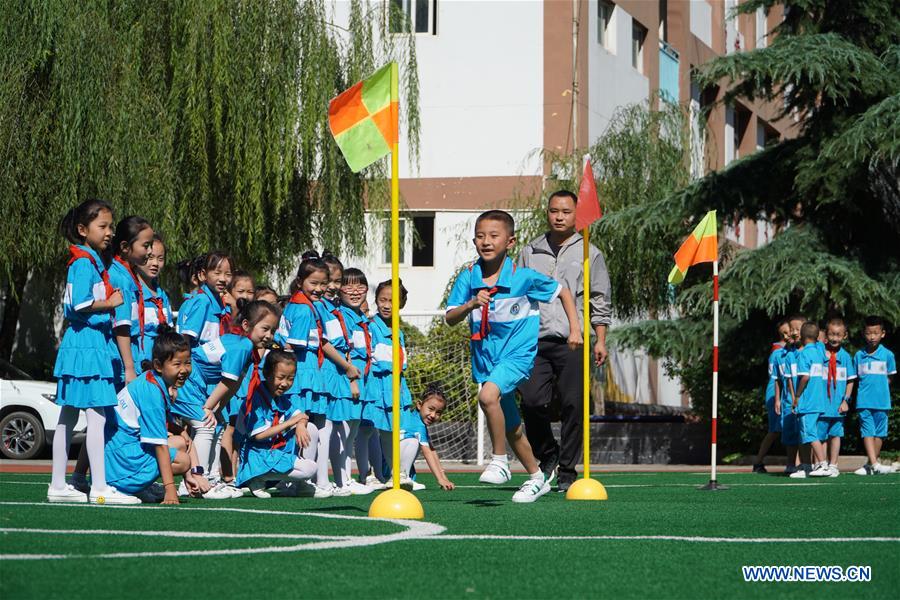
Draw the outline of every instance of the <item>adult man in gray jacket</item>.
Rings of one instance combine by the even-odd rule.
[[[540,305],[540,325],[537,356],[530,378],[519,386],[526,435],[548,481],[558,469],[557,482],[559,491],[565,491],[576,480],[576,466],[582,452],[583,412],[583,378],[582,349],[570,350],[566,343],[570,327],[558,298],[555,302]],[[568,288],[576,299],[580,321],[583,328],[583,237],[575,229],[576,194],[568,191],[557,191],[548,200],[547,215],[549,230],[526,246],[518,256],[517,263],[552,277]],[[590,274],[590,309],[591,325],[595,335],[593,353],[595,363],[600,366],[607,360],[606,332],[611,320],[610,281],[603,254],[592,244],[589,252]],[[550,406],[556,386],[561,404],[561,438],[558,444],[551,430]]]

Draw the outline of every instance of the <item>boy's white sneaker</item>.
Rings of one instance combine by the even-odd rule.
[[[412,491],[419,491],[424,490],[426,489],[426,485],[418,482],[419,481],[412,480]]]
[[[509,469],[508,463],[492,460],[487,466],[479,478],[479,482],[499,485],[508,482],[511,478],[511,473]]]
[[[347,497],[352,495],[352,491],[349,485],[339,486],[333,485],[332,490],[332,495],[336,497]]]
[[[810,477],[828,477],[831,472],[828,468],[827,463],[819,463],[809,474]]]
[[[830,464],[828,465],[829,473],[828,477],[833,478],[837,478],[840,474],[839,467],[835,464]]]
[[[880,463],[876,463],[878,464],[873,465],[873,468],[876,474],[889,474],[894,472],[890,466],[884,465]]]
[[[875,474],[875,472],[870,464],[866,463],[861,467],[854,471],[854,474],[866,476],[864,475],[871,475]]]
[[[388,485],[380,481],[373,473],[367,476],[365,485],[373,490],[380,490],[387,489]]]
[[[373,489],[367,485],[361,484],[355,480],[351,480],[345,487],[349,488],[351,495],[367,495],[372,493]]]
[[[91,491],[89,498],[90,504],[103,504],[122,505],[141,504],[141,500],[138,497],[120,492],[110,485],[105,490]]]
[[[51,503],[88,503],[88,498],[87,494],[77,490],[73,485],[66,485],[63,489],[56,489],[48,486],[47,501]]]
[[[512,496],[512,501],[516,503],[530,503],[536,501],[537,499],[551,490],[550,484],[542,476],[540,479],[535,479],[529,478],[522,484],[517,492]]]
[[[320,499],[329,498],[334,495],[333,488],[330,484],[327,488],[320,487],[316,485],[313,497]]]
[[[790,474],[789,477],[791,478],[798,479],[802,479],[807,477],[807,472],[804,468],[800,468]]]

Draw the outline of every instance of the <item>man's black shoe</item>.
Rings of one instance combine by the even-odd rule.
[[[539,466],[540,470],[543,472],[545,480],[550,485],[555,477],[556,477],[558,468],[558,454],[551,457],[540,461]]]
[[[557,475],[557,488],[558,492],[565,493],[569,488],[573,484],[577,478],[577,474],[564,471],[559,471]]]

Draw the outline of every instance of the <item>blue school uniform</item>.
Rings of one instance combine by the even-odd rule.
[[[340,422],[359,419],[362,411],[361,399],[352,397],[351,384],[344,369],[332,363],[337,375],[334,388],[330,391],[327,408],[326,417],[335,422]],[[336,344],[332,342],[335,346],[347,359],[351,360],[350,355],[353,349],[353,333],[351,329],[351,324],[346,317],[342,307],[338,306],[331,310],[332,315],[337,323],[341,334]],[[363,380],[359,378],[356,382],[361,394],[362,392]]]
[[[237,429],[245,436],[241,445],[238,472],[236,476],[236,484],[241,487],[254,478],[270,474],[286,474],[293,470],[298,451],[295,433],[292,428],[270,438],[259,440],[252,437],[274,426],[291,418],[299,412],[285,396],[273,397],[265,385],[260,385],[253,396],[250,414],[242,413],[239,417]]]
[[[142,360],[152,360],[152,351],[157,337],[160,325],[165,324],[174,327],[174,318],[169,297],[163,288],[159,287],[152,288],[148,283],[144,288],[144,313],[145,317],[144,344]]]
[[[144,355],[144,332],[141,325],[145,315],[143,302],[144,290],[142,282],[133,273],[132,268],[117,257],[111,264],[109,270],[110,281],[113,287],[120,290],[124,300],[122,304],[113,311],[113,328],[122,327],[128,327],[132,356],[135,371],[140,375],[141,371],[140,363]],[[118,375],[117,386],[124,386],[124,365],[118,352],[114,357],[114,368]]]
[[[392,431],[393,385],[393,350],[392,329],[377,315],[368,322],[372,340],[372,360],[369,379],[367,383],[367,392],[375,405],[371,412],[373,425],[380,431]],[[406,369],[407,365],[405,346],[405,337],[400,330],[401,363],[400,396],[401,409],[406,409],[413,405],[412,397],[402,373]]]
[[[829,373],[829,356],[826,352],[824,368],[826,372],[826,389],[824,410],[819,419],[819,441],[824,441],[832,437],[843,437],[844,433],[843,425],[845,414],[840,412],[840,405],[845,400],[848,382],[856,378],[856,374],[853,359],[845,349],[839,348],[835,355],[835,373]]]
[[[797,371],[798,377],[806,376],[809,378],[801,396],[798,401],[797,412],[799,414],[801,443],[805,444],[818,440],[818,417],[826,410],[826,389],[825,354],[820,345],[813,343],[805,345],[800,351],[797,360]]]
[[[862,349],[856,353],[854,360],[859,383],[856,406],[859,414],[862,437],[886,437],[888,416],[891,406],[889,377],[896,374],[896,361],[893,353],[881,344],[871,354]]]
[[[206,284],[203,284],[198,292],[186,300],[181,306],[178,317],[178,332],[190,337],[192,346],[196,347],[216,339],[226,332],[226,324],[231,314],[230,306],[223,305],[219,295]]]
[[[115,419],[107,419],[105,455],[106,475],[107,482],[121,492],[131,494],[139,492],[154,482],[160,475],[155,447],[168,444],[167,422],[167,409],[171,400],[166,386],[160,374],[152,370],[146,372],[130,383],[118,394],[117,403],[113,409]],[[170,459],[174,460],[177,449],[169,448]]]
[[[223,378],[239,382],[253,362],[253,343],[247,337],[229,333],[191,350],[192,372],[178,393],[170,411],[189,419],[200,420],[204,418],[203,406],[211,393]]]
[[[422,419],[419,411],[413,406],[403,410],[401,417],[401,424],[400,439],[417,439],[420,445],[430,445],[430,439],[428,433],[427,427]]]
[[[53,374],[58,379],[56,403],[60,406],[70,406],[81,408],[112,406],[116,404],[115,374],[111,359],[118,352],[112,340],[112,312],[82,312],[96,301],[106,300],[108,275],[100,257],[89,245],[70,246],[73,257],[68,267],[63,304],[63,314],[69,325],[65,332],[58,351]]]
[[[782,400],[781,405],[782,413],[781,417],[782,423],[782,443],[786,446],[798,446],[800,442],[800,433],[798,415],[793,409],[791,392],[789,388],[789,383],[796,391],[797,383],[797,359],[798,349],[793,345],[787,345],[779,358],[778,368],[782,393]]]
[[[785,351],[783,346],[776,346],[769,355],[768,362],[768,378],[765,396],[765,403],[767,411],[768,421],[768,429],[769,433],[782,431],[781,415],[775,412],[775,395],[776,385],[779,379],[779,362]],[[781,400],[781,404],[784,404],[785,391],[782,389]]]
[[[292,387],[284,394],[298,410],[308,413],[324,414],[327,409],[327,397],[322,394],[323,388],[320,363],[324,364],[325,358],[320,345],[320,337],[324,337],[324,328],[312,303],[304,294],[297,292],[284,308],[275,339],[285,347],[293,350],[297,361],[297,370]]]
[[[347,419],[344,415],[349,410],[344,402],[335,403],[336,398],[350,398],[350,391],[349,382],[344,371],[327,357],[325,357],[321,369],[322,392],[325,396],[326,404],[323,414],[329,419],[342,421]],[[313,304],[322,325],[325,338],[334,346],[337,351],[346,356],[349,349],[349,344],[345,337],[339,320],[334,312],[337,308],[327,298],[323,298]]]
[[[517,386],[530,376],[536,355],[540,318],[539,302],[548,303],[554,301],[562,290],[562,286],[554,279],[528,268],[518,267],[507,256],[503,263],[496,283],[492,288],[484,283],[480,259],[468,269],[464,269],[457,278],[448,299],[447,311],[463,305],[476,296],[480,290],[488,289],[493,293],[488,308],[473,310],[469,315],[471,342],[472,377],[476,383],[494,382],[500,390],[507,431],[513,431],[521,422],[514,395]]]
[[[366,387],[370,374],[372,358],[372,343],[368,319],[365,315],[345,306],[341,306],[339,309],[343,315],[350,339],[350,347],[349,357],[352,363],[361,372],[361,377],[357,381],[360,393],[359,401],[353,405],[352,419],[365,419],[370,420],[374,404]]]

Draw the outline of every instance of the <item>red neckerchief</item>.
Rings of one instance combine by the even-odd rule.
[[[318,365],[321,369],[324,361],[324,343],[325,343],[322,323],[313,304],[306,295],[301,291],[297,291],[291,296],[290,303],[305,305],[311,310],[315,320],[319,339],[317,353]]]
[[[352,347],[352,342],[348,334],[348,330],[343,316],[341,310],[338,308],[334,308],[331,312],[337,319],[341,328],[343,336],[349,347]]]
[[[364,374],[368,375],[370,371],[372,360],[372,340],[367,321],[361,321],[360,326],[363,332],[365,341],[366,355],[366,364]]]
[[[143,286],[131,267],[126,261],[122,260],[119,256],[115,256],[114,260],[124,267],[132,279],[137,288],[138,319],[139,321],[139,345],[142,350],[143,348],[145,325],[144,300]]]
[[[832,351],[829,359],[827,375],[827,386],[826,386],[828,398],[831,399],[832,388],[836,389],[837,373],[837,360],[836,362],[837,351]]]
[[[259,366],[261,361],[261,357],[258,350],[254,349],[251,354],[252,362],[252,367],[250,379],[248,385],[247,398],[245,404],[245,414],[249,415],[252,409],[252,401],[253,397],[261,383],[261,378],[259,372]]]
[[[279,411],[273,408],[273,404],[269,398],[267,391],[262,391],[260,395],[267,409],[273,412],[273,416],[272,427],[276,426],[281,423],[281,420],[283,416]],[[271,437],[271,445],[270,449],[277,449],[286,446],[287,439],[283,432]],[[247,413],[249,416],[253,395],[248,394]],[[256,391],[254,388],[254,395]]]
[[[219,317],[219,332],[220,336],[228,333],[232,333],[232,316],[218,294],[214,293],[208,285],[204,283],[201,287],[199,293],[205,293],[211,298],[215,299],[216,303],[222,311]],[[240,336],[242,333],[238,333]]]
[[[149,299],[151,303],[155,305],[156,309],[158,324],[161,325],[167,324],[167,320],[165,312],[164,307],[163,299],[158,296],[151,296]]]
[[[163,387],[154,375],[152,369],[145,372],[147,381],[151,383],[157,387],[161,393],[164,405],[166,405],[168,396],[165,391]]]
[[[69,245],[70,258],[67,264],[67,267],[71,266],[77,259],[85,258],[89,260],[99,274],[103,282],[107,298],[107,299],[114,293],[114,289],[110,283],[108,271],[96,262],[93,255],[75,245]]]
[[[481,341],[485,339],[491,330],[489,319],[490,302],[481,307],[481,318],[479,330],[473,334],[472,334],[470,339],[473,341]],[[487,288],[487,290],[491,297],[498,291],[498,286],[494,285],[493,287]],[[516,268],[516,264],[512,262],[512,273],[515,274]],[[503,266],[501,266],[501,274],[502,270]],[[470,271],[472,268],[470,265]]]

